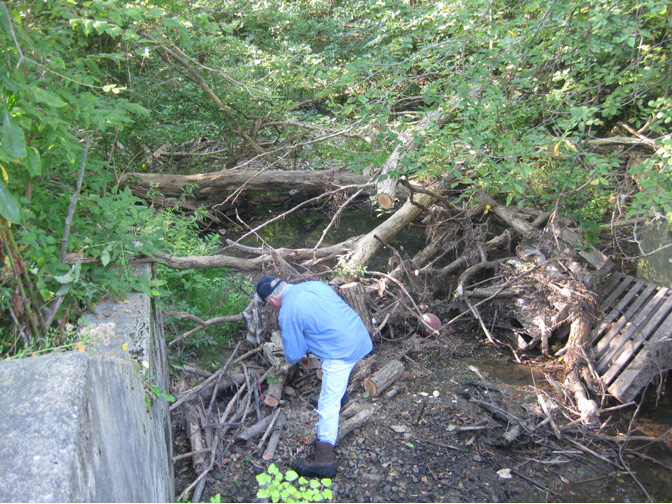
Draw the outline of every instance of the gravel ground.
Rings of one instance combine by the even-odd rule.
[[[544,381],[543,374],[558,371],[547,363],[518,365],[485,343],[481,335],[465,324],[462,328],[456,326],[454,335],[442,341],[427,340],[404,358],[405,372],[392,387],[399,387],[399,393],[390,399],[365,397],[361,383],[351,383],[349,390],[351,400],[376,410],[366,425],[347,435],[337,448],[338,472],[332,483],[333,502],[645,502],[646,496],[633,481],[616,472],[613,466],[576,448],[562,436],[522,436],[511,446],[502,439],[508,424],[494,418],[478,402],[494,405],[521,419],[529,419],[537,407],[536,386]],[[264,471],[270,463],[262,459],[257,440],[239,442],[230,437],[224,441],[230,448],[210,476],[201,500],[206,502],[219,493],[223,502],[258,502],[256,475]],[[291,384],[297,394],[281,403],[288,420],[273,462],[283,471],[290,469],[293,458],[310,456],[310,447],[303,439],[313,431],[318,416],[308,402],[309,395],[319,392],[319,382],[315,376],[295,376]],[[178,494],[196,478],[189,459],[176,462],[176,490]],[[373,356],[378,368],[400,354],[399,344],[386,342],[375,346]],[[175,454],[189,452],[184,426],[176,420],[174,424]],[[653,500],[669,500],[670,488]]]

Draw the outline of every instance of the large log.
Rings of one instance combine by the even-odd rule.
[[[403,363],[397,360],[392,360],[375,373],[364,380],[363,385],[366,391],[373,397],[380,395],[386,388],[397,380],[404,371],[404,367]]]
[[[352,252],[344,263],[343,267],[344,271],[355,270],[368,262],[380,248],[384,242],[389,242],[393,237],[416,219],[424,210],[435,202],[436,198],[427,194],[416,194],[413,199],[408,201],[396,212],[385,221],[366,235],[360,238],[354,245]]]
[[[351,432],[365,425],[375,412],[375,407],[368,407],[359,410],[354,416],[346,419],[342,418],[339,422],[339,428],[337,438],[337,444],[341,441]],[[317,432],[314,428],[312,432],[302,437],[302,441],[306,444],[313,444],[317,438]]]
[[[192,196],[198,200],[214,197],[221,199],[224,194],[242,189],[284,192],[297,190],[306,191],[324,191],[335,186],[365,186],[368,182],[367,177],[349,172],[337,170],[319,171],[289,171],[223,170],[218,172],[187,175],[152,173],[125,173],[120,179],[120,184],[129,186],[134,194],[145,199],[153,189],[166,197],[181,198],[188,187]]]

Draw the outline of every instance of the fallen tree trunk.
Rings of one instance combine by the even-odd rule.
[[[264,191],[285,192],[298,190],[307,192],[324,191],[335,186],[353,186],[353,190],[362,186],[370,193],[374,192],[372,184],[368,184],[368,177],[340,170],[318,171],[292,171],[224,170],[218,172],[188,175],[152,173],[126,173],[120,179],[120,184],[129,187],[135,195],[144,199],[152,199],[149,195],[150,191],[157,191],[165,197],[180,198],[188,188],[194,199],[200,200],[215,197],[222,201],[222,194],[243,190],[250,191],[260,190]]]
[[[573,394],[583,422],[590,424],[596,423],[599,419],[598,407],[595,401],[589,398],[581,378],[582,373],[582,369],[588,366],[586,350],[590,344],[590,332],[592,327],[591,316],[583,312],[577,315],[571,325],[569,340],[567,346],[568,349],[565,358],[565,375],[567,384],[569,389]]]
[[[407,201],[401,208],[380,225],[366,235],[360,238],[355,244],[352,252],[344,263],[344,271],[355,270],[363,265],[366,265],[384,243],[388,241],[412,222],[425,210],[436,201],[436,198],[427,194],[419,194],[412,200]]]
[[[303,262],[305,266],[309,266],[315,262],[336,257],[350,252],[357,241],[357,236],[334,245],[315,249],[275,249],[244,247],[229,241],[229,246],[253,254],[258,254],[259,257],[243,258],[220,254],[208,256],[177,256],[170,254],[158,252],[152,256],[140,255],[130,260],[134,263],[158,262],[177,270],[190,269],[232,268],[244,271],[258,271],[273,263],[272,253],[286,261]],[[91,264],[100,263],[100,258],[90,257],[80,253],[68,253],[66,257],[66,264],[73,265],[78,261],[82,264]]]

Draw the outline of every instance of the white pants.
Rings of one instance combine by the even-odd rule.
[[[317,426],[317,436],[320,441],[329,443],[335,446],[338,436],[339,417],[341,406],[341,400],[346,391],[351,370],[355,367],[356,362],[346,362],[342,360],[334,359],[322,359],[322,381],[318,407],[319,420]]]

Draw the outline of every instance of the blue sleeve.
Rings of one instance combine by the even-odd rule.
[[[294,320],[288,319],[282,320],[281,329],[281,333],[285,355],[285,361],[291,364],[294,364],[300,361],[303,356],[306,355],[308,348],[302,330]]]

